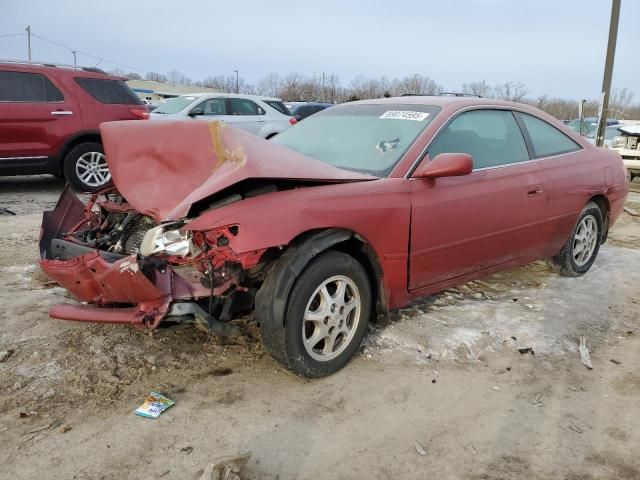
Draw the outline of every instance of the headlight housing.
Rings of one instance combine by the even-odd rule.
[[[624,136],[619,135],[619,136],[614,137],[612,141],[612,148],[618,148],[625,147],[626,145],[626,137]]]
[[[175,225],[162,226],[162,225],[148,230],[141,243],[139,253],[144,256],[159,255],[179,256],[183,257],[188,255],[193,251],[192,236],[190,231],[182,231],[175,229],[172,230],[164,229]]]

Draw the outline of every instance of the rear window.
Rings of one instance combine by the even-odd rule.
[[[193,103],[198,97],[194,96],[180,96],[168,100],[153,111],[154,114],[174,114],[179,112],[184,109],[189,105]]]
[[[20,72],[0,71],[0,101],[9,102],[56,102],[63,101],[63,95],[47,77],[41,74]]]
[[[288,108],[287,107],[283,102],[279,101],[267,100],[263,100],[266,104],[277,110],[279,112],[285,115],[290,116],[292,115]]]
[[[94,98],[100,102],[106,104],[132,104],[141,105],[142,101],[137,96],[122,80],[103,79],[80,77],[73,79],[88,93]]]
[[[527,114],[519,113],[519,115],[522,120],[531,140],[533,146],[535,157],[546,157],[576,151],[580,149],[579,145],[558,129],[546,122],[533,116]]]

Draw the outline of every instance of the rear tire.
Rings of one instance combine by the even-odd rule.
[[[96,142],[87,142],[75,146],[66,156],[64,160],[64,175],[69,183],[77,190],[81,192],[93,192],[103,188],[111,184],[111,177],[107,166],[103,148],[101,144]]]
[[[328,251],[317,256],[299,276],[289,294],[283,327],[261,324],[261,332],[264,345],[277,362],[293,373],[308,378],[318,378],[332,374],[345,366],[357,351],[365,335],[371,311],[371,288],[366,272],[359,262],[343,252]]]
[[[602,213],[598,205],[593,202],[589,202],[583,209],[573,230],[569,238],[559,253],[551,259],[551,264],[561,275],[574,277],[582,275],[588,271],[596,259],[602,239],[603,233],[603,218]]]

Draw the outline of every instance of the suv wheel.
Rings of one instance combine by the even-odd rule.
[[[86,142],[78,145],[71,150],[64,159],[64,174],[68,181],[76,189],[83,192],[92,192],[102,188],[110,184],[111,180],[111,175],[108,169],[102,144],[94,142]]]
[[[371,289],[366,272],[360,263],[352,257],[342,252],[328,251],[315,258],[299,276],[289,295],[283,327],[260,326],[264,344],[275,359],[291,372],[309,378],[316,378],[329,375],[344,367],[356,352],[366,332],[371,309]]]

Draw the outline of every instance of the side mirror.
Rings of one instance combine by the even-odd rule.
[[[438,155],[433,159],[429,161],[422,161],[411,177],[416,178],[434,178],[456,176],[462,176],[470,174],[473,169],[473,162],[472,158],[469,154],[461,153],[443,153]]]
[[[188,116],[192,117],[204,115],[204,111],[203,108],[199,107],[194,107],[188,114]]]

